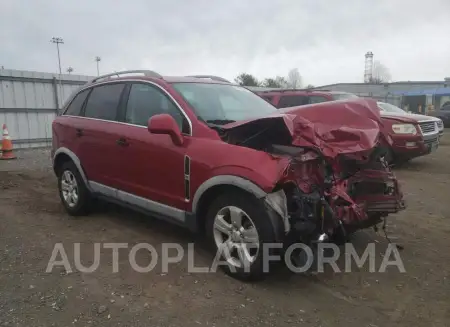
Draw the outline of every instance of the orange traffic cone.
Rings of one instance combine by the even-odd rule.
[[[9,135],[8,128],[7,130],[6,124],[3,124],[3,128],[2,147],[2,155],[0,156],[0,160],[5,160],[16,159],[16,157],[13,152],[13,147],[11,139]]]

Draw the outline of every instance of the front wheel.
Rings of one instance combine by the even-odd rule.
[[[214,201],[208,211],[206,223],[207,235],[212,247],[216,250],[216,259],[220,259],[220,266],[228,275],[241,280],[256,280],[261,279],[269,272],[271,265],[269,261],[269,254],[273,254],[276,246],[271,247],[275,242],[275,232],[265,205],[259,200],[250,194],[238,192],[236,193],[227,193],[220,196]]]

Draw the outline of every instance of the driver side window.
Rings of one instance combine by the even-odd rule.
[[[148,126],[148,120],[153,116],[159,114],[170,114],[175,120],[183,133],[189,133],[189,127],[185,118],[178,107],[161,90],[154,86],[142,83],[135,83],[131,85],[131,87],[126,107],[125,122],[128,123],[143,126]]]

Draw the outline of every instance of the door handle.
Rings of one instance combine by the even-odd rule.
[[[83,136],[83,130],[81,129],[76,129],[76,136],[80,137]]]
[[[117,145],[122,146],[127,146],[130,144],[125,140],[127,139],[121,138],[116,141]]]

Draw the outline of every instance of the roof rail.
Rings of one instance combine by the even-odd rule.
[[[131,74],[143,74],[144,76],[158,78],[163,78],[161,75],[153,71],[149,70],[127,70],[125,71],[121,71],[103,75],[97,77],[91,80],[89,83],[93,83],[103,79],[109,79],[113,76],[121,77],[120,76],[120,75]]]
[[[323,90],[311,88],[294,89],[286,88],[271,88],[273,89],[259,90],[255,90],[255,92],[265,93],[276,92],[293,92],[297,91],[310,92],[318,92],[322,91],[326,92],[330,92],[330,90]]]
[[[201,78],[208,78],[212,80],[224,82],[228,83],[232,83],[231,82],[221,77],[212,75],[191,75],[186,77]]]

